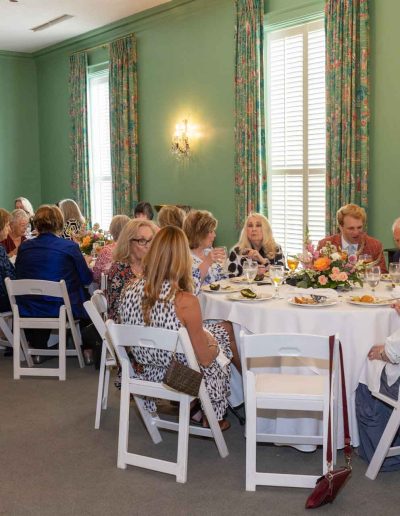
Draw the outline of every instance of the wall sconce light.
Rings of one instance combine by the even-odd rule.
[[[190,157],[190,137],[191,137],[189,124],[187,118],[181,122],[183,123],[176,124],[175,131],[172,141],[171,150],[177,159],[186,158]]]

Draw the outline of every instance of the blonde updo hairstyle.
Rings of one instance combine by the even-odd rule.
[[[182,209],[176,206],[170,205],[165,205],[160,209],[157,220],[160,228],[167,226],[173,226],[178,227],[182,229],[186,214]]]
[[[151,221],[146,219],[131,219],[126,223],[121,232],[117,241],[117,244],[113,252],[113,257],[114,261],[118,261],[126,263],[130,263],[131,258],[131,254],[130,245],[131,240],[138,238],[138,234],[141,227],[146,227],[150,228],[154,236],[158,229],[156,225]]]
[[[239,254],[246,248],[252,248],[252,245],[247,235],[247,227],[249,219],[253,217],[257,219],[261,222],[262,234],[262,243],[261,247],[265,255],[269,259],[273,259],[276,254],[277,245],[273,237],[272,230],[271,226],[268,219],[264,215],[257,213],[251,212],[247,217],[241,232],[239,240],[235,246],[235,247],[239,247]]]
[[[172,300],[179,291],[193,292],[192,260],[187,238],[185,234],[181,229],[174,226],[166,226],[160,230],[154,238],[151,247],[143,260],[145,281],[143,302],[142,306],[145,325],[150,325],[150,319],[151,311],[155,303],[160,300],[160,294],[164,281],[168,281],[170,285],[170,290],[167,296],[160,301],[167,302]]]
[[[195,249],[199,248],[201,244],[210,232],[215,231],[217,227],[217,221],[214,217],[211,212],[203,210],[193,210],[188,213],[185,219],[183,226],[183,229],[188,239],[190,249]]]
[[[113,238],[114,242],[117,242],[124,226],[131,220],[127,215],[115,215],[112,219],[109,227],[109,231],[111,234]]]

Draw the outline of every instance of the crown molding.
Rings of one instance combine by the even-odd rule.
[[[0,50],[0,57],[11,58],[15,58],[32,59],[33,57],[33,55],[29,53]]]

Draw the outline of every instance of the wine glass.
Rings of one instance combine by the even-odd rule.
[[[364,265],[368,265],[368,263],[372,262],[372,256],[368,254],[360,254],[358,258],[358,262],[360,262],[364,264]]]
[[[365,273],[365,279],[371,288],[371,289],[374,294],[375,290],[375,289],[378,285],[380,281],[381,271],[379,266],[370,266],[366,268]]]
[[[257,275],[258,271],[258,264],[256,261],[250,260],[246,260],[243,264],[243,273],[248,283],[252,283]]]
[[[280,265],[271,265],[269,269],[269,274],[274,286],[275,290],[274,298],[280,299],[279,292],[279,287],[282,283],[284,278],[284,267]]]
[[[287,259],[287,265],[291,272],[294,272],[296,269],[299,263],[299,260],[297,256],[288,256]]]
[[[400,263],[398,262],[394,262],[389,264],[389,274],[393,285],[396,286],[396,285],[400,284]]]

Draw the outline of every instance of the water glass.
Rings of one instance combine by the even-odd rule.
[[[216,257],[216,261],[222,268],[225,273],[227,270],[227,258],[228,260],[227,247],[225,246],[214,247],[213,249],[215,253]]]
[[[400,264],[399,262],[389,263],[389,274],[392,282],[394,286],[399,285],[400,283]]]
[[[379,266],[370,266],[366,268],[365,273],[365,279],[368,284],[371,288],[373,293],[375,292],[375,288],[379,285],[381,275],[381,271]]]
[[[282,283],[284,278],[284,267],[280,265],[271,265],[269,268],[269,274],[275,288],[275,291],[274,298],[280,299],[279,292],[279,287]]]
[[[250,260],[246,260],[243,264],[243,273],[248,283],[252,283],[257,275],[258,271],[258,264],[256,261]]]

